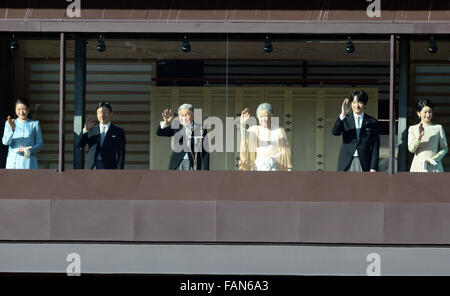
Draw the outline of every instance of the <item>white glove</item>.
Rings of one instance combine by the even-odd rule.
[[[31,146],[28,147],[27,146],[24,150],[24,157],[26,158],[30,158],[31,154],[31,150],[30,152]]]
[[[431,165],[436,166],[437,164],[437,162],[433,159],[428,159],[428,161]]]

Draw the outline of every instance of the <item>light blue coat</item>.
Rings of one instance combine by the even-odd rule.
[[[40,128],[39,121],[29,119],[25,122],[15,119],[15,123],[16,127],[14,131],[12,131],[8,122],[6,120],[2,143],[9,146],[6,165],[6,169],[38,169],[38,164],[36,154],[42,147],[43,143],[41,130]],[[31,154],[29,158],[25,157],[23,153],[17,153],[18,149],[22,146],[28,147],[31,146],[30,150]]]

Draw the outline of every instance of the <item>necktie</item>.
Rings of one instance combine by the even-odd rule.
[[[357,124],[356,128],[357,136],[357,142],[359,139],[361,127],[361,116],[357,116]]]
[[[104,141],[105,137],[105,133],[106,127],[104,124],[101,128],[100,141],[100,145],[103,146]]]
[[[194,126],[192,126],[191,129],[191,151],[196,152],[194,151],[195,149],[195,145],[194,130]]]

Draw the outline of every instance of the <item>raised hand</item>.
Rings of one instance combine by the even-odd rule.
[[[7,120],[9,125],[11,129],[12,130],[14,131],[16,126],[15,123],[15,122],[10,115],[9,117],[8,115]]]
[[[173,114],[171,109],[166,109],[162,112],[162,116],[164,123],[166,126],[171,124],[171,123],[174,118],[174,114]]]
[[[342,116],[346,116],[349,113],[350,109],[350,102],[349,98],[345,98],[342,104],[341,110],[341,114]]]
[[[95,124],[95,121],[93,116],[91,115],[89,115],[86,120],[84,128],[85,131],[87,131],[92,128]]]
[[[424,133],[424,128],[422,123],[420,123],[419,126],[419,140],[423,137]]]
[[[245,108],[241,113],[241,125],[247,124],[246,123],[248,120],[250,116],[250,114],[248,108]]]

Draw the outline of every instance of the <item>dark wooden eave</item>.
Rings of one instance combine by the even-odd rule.
[[[69,18],[65,12],[69,2],[59,0],[35,1],[21,0],[12,1],[2,0],[0,4],[0,31],[29,32],[92,32],[139,33],[172,32],[205,33],[274,33],[329,34],[450,34],[450,3],[446,0],[402,1],[391,1],[381,0],[381,18],[371,18],[365,13],[370,2],[364,1],[338,0],[308,1],[278,1],[274,0],[256,1],[217,0],[203,1],[148,1],[130,0],[126,1],[88,0],[81,0],[81,18]]]

